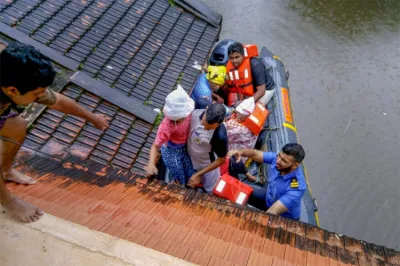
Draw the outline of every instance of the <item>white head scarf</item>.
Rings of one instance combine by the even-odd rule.
[[[171,120],[175,121],[182,118],[189,116],[194,109],[195,103],[193,99],[185,92],[181,85],[178,85],[176,90],[172,91],[171,93],[167,95],[165,105],[163,110],[165,117]]]
[[[255,108],[255,102],[253,97],[251,97],[249,98],[244,100],[236,107],[236,111],[241,114],[246,115],[250,115],[254,112]]]

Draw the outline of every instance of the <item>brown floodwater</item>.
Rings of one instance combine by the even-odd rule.
[[[300,140],[306,150],[306,164],[313,194],[318,202],[321,227],[347,235],[400,250],[400,51],[400,1],[396,0],[213,0],[205,0],[206,3],[224,16],[221,39],[230,38],[246,43],[253,43],[266,47],[282,59],[290,73],[291,96]]]

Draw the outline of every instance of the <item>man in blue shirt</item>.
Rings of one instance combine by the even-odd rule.
[[[278,154],[271,152],[264,152],[252,149],[247,149],[231,151],[229,155],[235,156],[238,161],[241,156],[250,158],[254,161],[270,164],[269,179],[269,184],[267,190],[254,190],[249,199],[248,204],[273,214],[299,220],[301,211],[301,200],[306,188],[306,181],[302,172],[299,167],[305,156],[305,152],[302,146],[296,143],[287,143]]]

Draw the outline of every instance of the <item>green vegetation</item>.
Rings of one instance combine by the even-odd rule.
[[[175,6],[176,4],[174,0],[168,0],[169,5],[171,6]]]
[[[147,100],[142,103],[144,104],[142,105],[147,106],[152,103],[150,100]]]
[[[177,82],[177,84],[181,84],[180,83],[184,76],[184,74],[185,73],[181,72],[178,77]]]
[[[153,125],[155,127],[157,127],[161,123],[164,116],[162,111],[160,111],[157,116]]]

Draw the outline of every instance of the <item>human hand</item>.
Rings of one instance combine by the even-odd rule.
[[[197,184],[198,185],[201,184],[201,176],[196,173],[197,174],[192,175],[187,184],[190,187],[195,188]]]
[[[217,95],[215,95],[215,98],[216,102],[221,103],[219,104],[223,104],[224,103],[224,99],[221,97]]]
[[[90,122],[98,129],[103,131],[109,127],[109,120],[110,118],[102,114],[93,114],[91,119]]]
[[[228,157],[231,158],[229,157],[233,157],[237,160],[235,161],[238,162],[241,160],[241,155],[239,150],[232,150],[228,152]]]
[[[148,177],[155,175],[159,174],[158,173],[158,170],[156,166],[157,165],[152,164],[148,164],[148,165],[144,167],[145,170]]]

